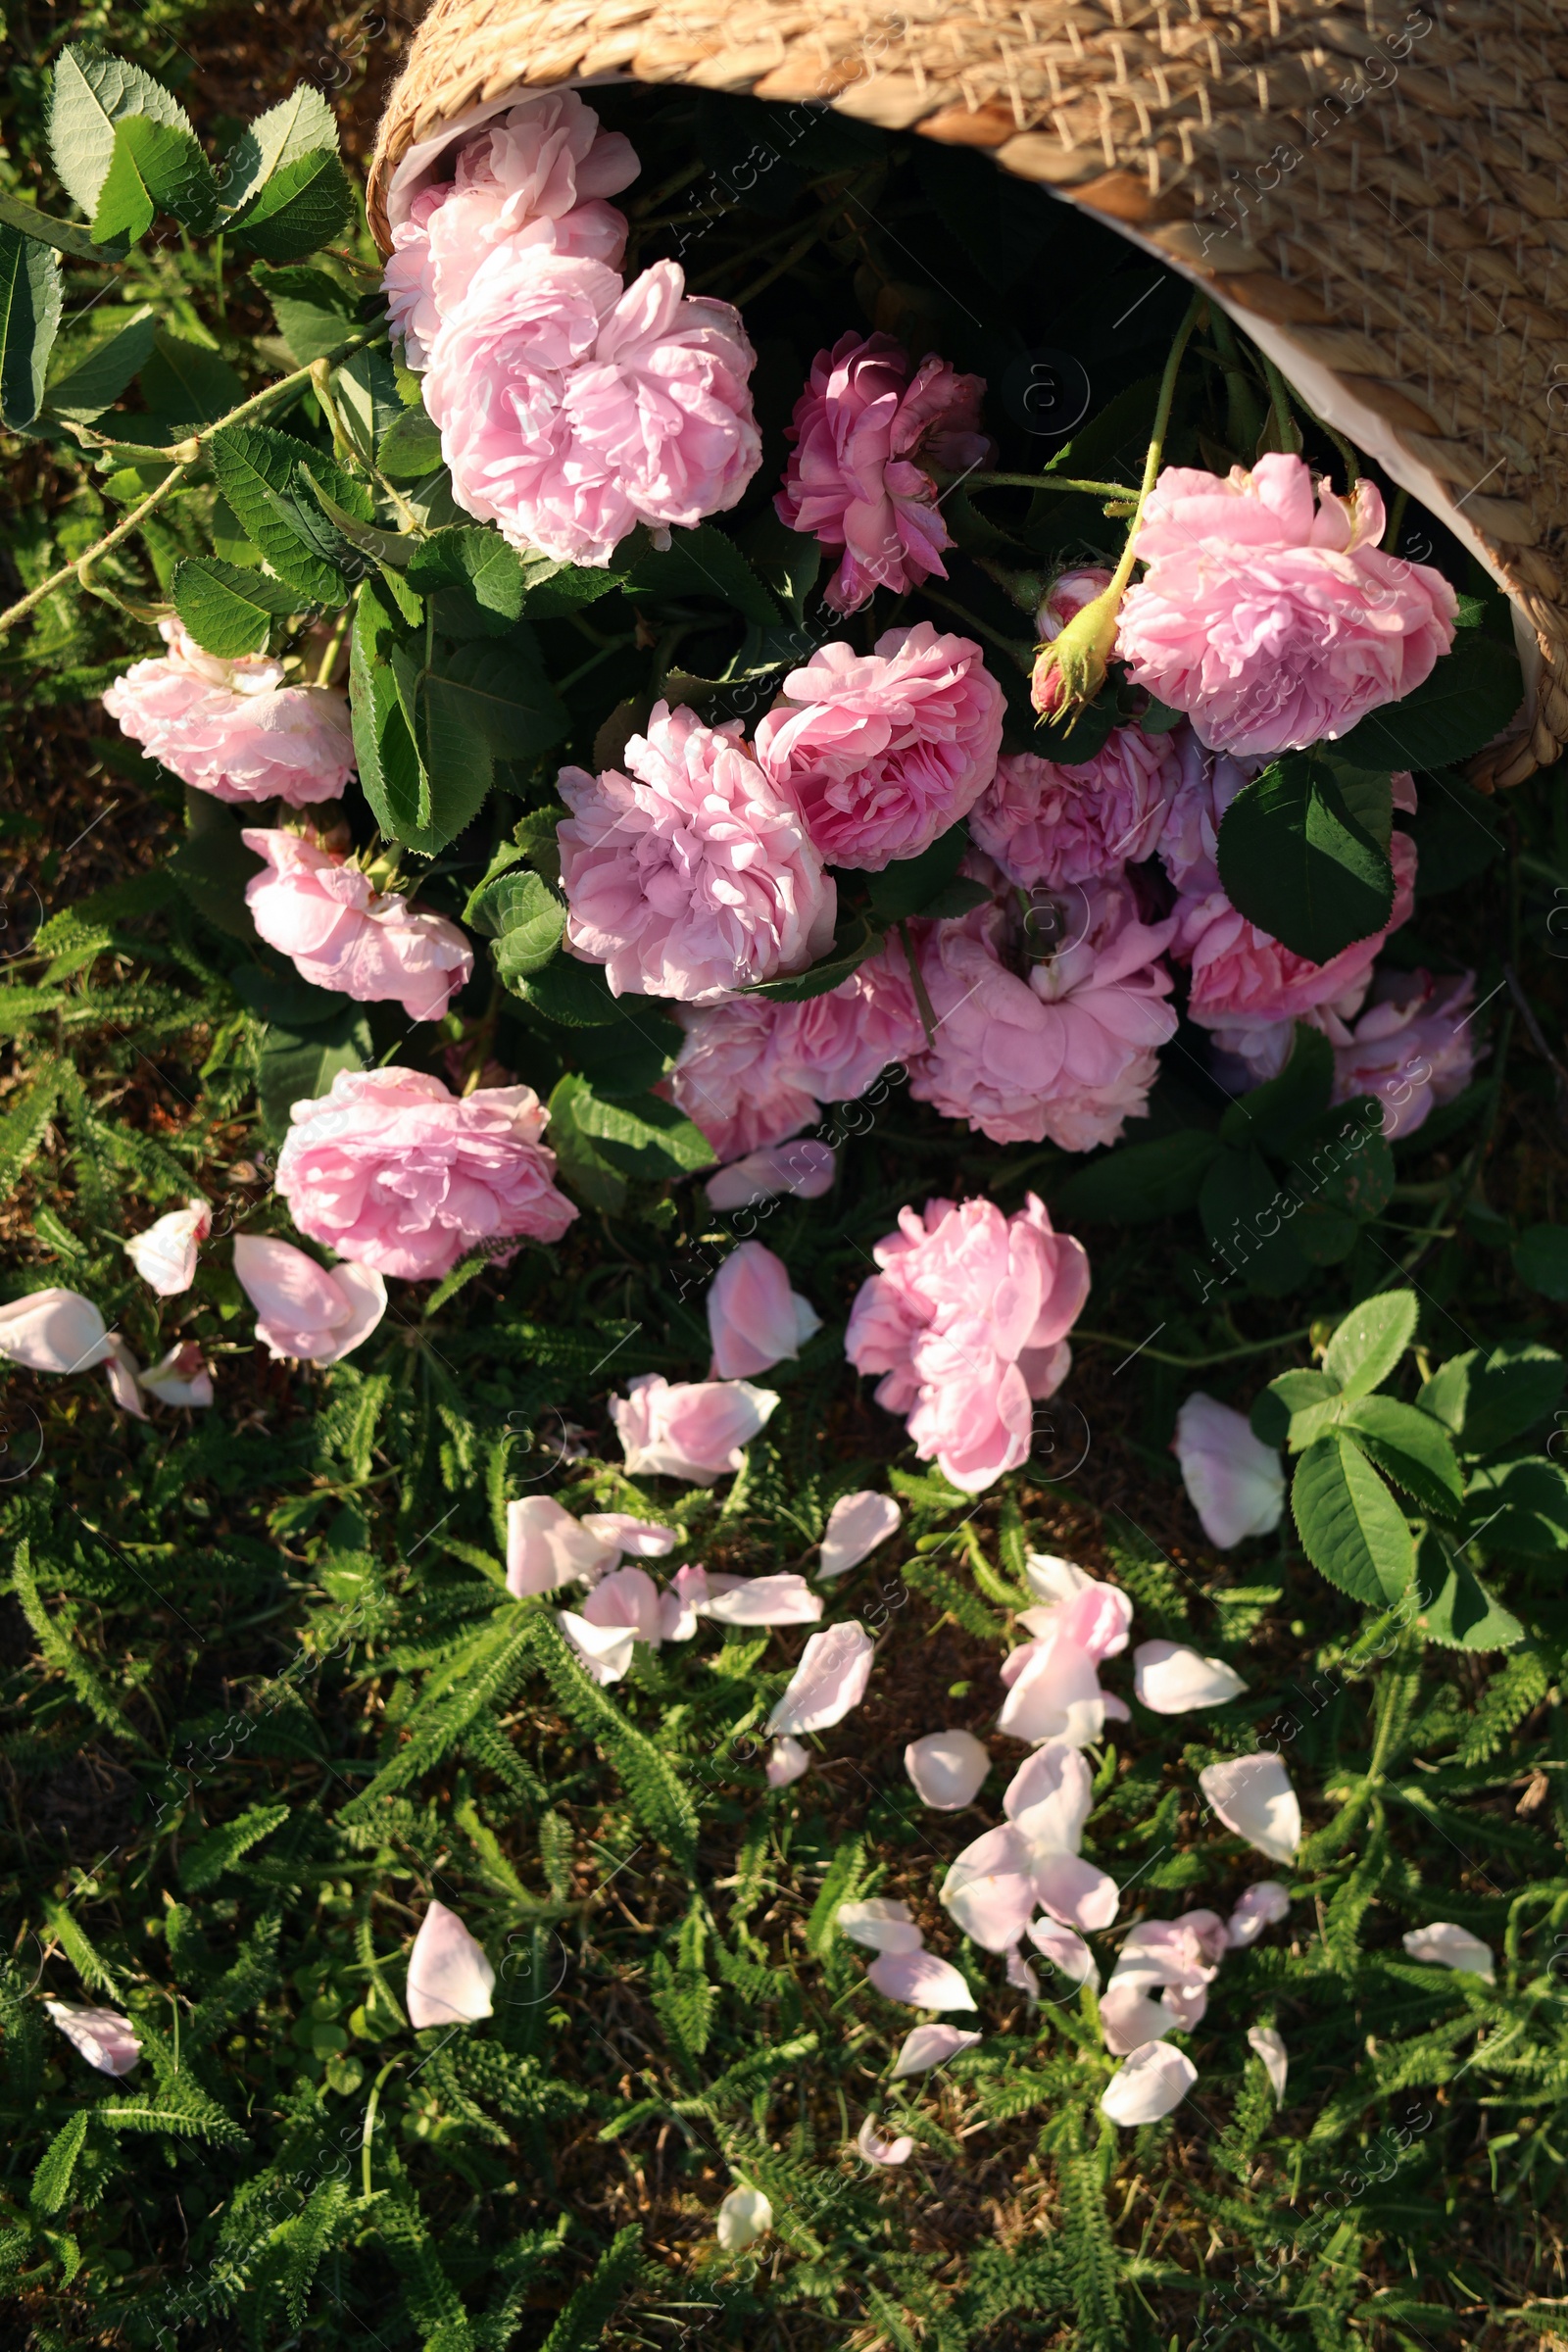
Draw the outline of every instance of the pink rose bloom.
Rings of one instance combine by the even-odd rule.
[[[905,1414],[920,1459],[936,1459],[945,1475],[964,1492],[979,1492],[1029,1456],[1033,1399],[1050,1396],[1065,1377],[1072,1359],[1065,1339],[1089,1293],[1088,1258],[1080,1243],[1054,1233],[1044,1205],[1033,1195],[1010,1220],[990,1200],[929,1201],[923,1215],[907,1207],[901,1211],[899,1232],[885,1238],[872,1252],[880,1271],[862,1284],[850,1316],[845,1352],[859,1373],[882,1375],[876,1400],[893,1412]]]
[[[601,130],[598,117],[575,91],[560,90],[524,101],[474,129],[440,161],[454,163],[453,177],[420,187],[393,233],[393,249],[384,276],[393,335],[404,339],[409,367],[424,368],[440,325],[460,306],[476,267],[502,242],[517,249],[540,247],[619,268],[628,232],[624,217],[602,199],[620,192],[638,175],[639,161],[625,136]]]
[[[1151,737],[1135,726],[1114,729],[1101,752],[1081,765],[1067,766],[1025,753],[1002,758],[994,778],[968,814],[970,837],[1012,883],[1025,889],[1040,883],[1056,890],[1068,884],[1119,879],[1126,865],[1148,857],[1156,845],[1181,769],[1168,737]]]
[[[328,1269],[292,1245],[272,1237],[237,1235],[233,1247],[234,1274],[257,1311],[256,1336],[274,1359],[291,1358],[322,1365],[338,1362],[370,1336],[384,1316],[387,1301],[383,1277],[369,1266],[348,1263]]]
[[[780,1144],[816,1119],[819,1103],[857,1100],[891,1063],[906,1062],[924,1049],[925,1037],[902,945],[891,940],[833,991],[793,1004],[762,999],[732,999],[685,1015],[686,1040],[668,1083],[670,1097],[703,1130],[722,1159]],[[800,1152],[825,1149],[802,1144]]]
[[[583,960],[604,964],[612,993],[662,996],[690,1003],[711,1002],[734,990],[808,966],[832,943],[837,896],[798,814],[740,745],[741,721],[710,729],[691,709],[659,703],[643,734],[630,738],[623,756],[632,774],[610,768],[597,778],[578,767],[562,769],[558,788],[573,814],[558,826],[569,946]]]
[[[1474,1034],[1468,1025],[1474,1003],[1475,976],[1472,972],[1439,981],[1423,969],[1405,973],[1388,972],[1376,977],[1365,1008],[1351,1030],[1329,1011],[1319,1017],[1335,1048],[1334,1099],[1338,1103],[1368,1095],[1384,1102],[1383,1133],[1408,1136],[1418,1129],[1434,1106],[1454,1100],[1471,1081],[1478,1056]]]
[[[713,1351],[712,1373],[719,1379],[746,1378],[798,1355],[800,1348],[820,1328],[821,1320],[806,1298],[792,1290],[787,1269],[779,1257],[759,1241],[748,1240],[731,1251],[715,1274],[707,1298],[707,1315]]]
[[[244,894],[260,938],[288,956],[307,983],[364,1002],[396,1000],[412,1021],[439,1020],[472,972],[473,953],[463,930],[435,912],[411,908],[402,895],[376,893],[366,871],[346,858],[287,830],[256,828],[242,832],[246,846],[266,860],[267,870],[251,879]]]
[[[275,1183],[299,1230],[356,1263],[410,1280],[440,1279],[476,1246],[524,1237],[546,1243],[558,1242],[579,1211],[554,1185],[555,1155],[540,1143],[549,1115],[530,1088],[480,1089],[459,1100],[434,1076],[393,1066],[337,1072],[328,1096],[293,1104],[290,1129],[278,1158]]]
[[[1060,915],[1068,942],[1020,977],[1002,961],[1007,909],[996,903],[960,919],[933,924],[920,952],[922,972],[937,1019],[935,1047],[912,1068],[910,1094],[1000,1143],[1050,1140],[1068,1151],[1083,1151],[1117,1140],[1127,1118],[1142,1115],[1157,1070],[1157,1053],[1176,1031],[1171,977],[1158,957],[1173,936],[1173,919],[1152,926],[1140,921],[1131,890],[1121,882],[1070,887]]]
[[[1343,500],[1321,478],[1315,509],[1310,468],[1295,455],[1271,454],[1222,479],[1198,469],[1170,466],[1160,474],[1141,518],[1136,549],[1149,569],[1120,607],[1118,649],[1134,682],[1190,716],[1202,740],[1214,749],[1268,756],[1346,735],[1364,714],[1412,693],[1453,642],[1456,594],[1439,570],[1381,552],[1385,514],[1380,492],[1366,479]]]
[[[845,641],[831,641],[785,680],[783,698],[756,729],[756,758],[778,788],[799,807],[822,858],[834,864],[873,871],[917,855],[967,813],[996,773],[1005,701],[975,643],[923,622],[883,633],[870,656],[860,656]]]
[[[1198,897],[1220,889],[1216,842],[1221,822],[1230,806],[1244,786],[1261,772],[1264,761],[1250,758],[1242,761],[1208,751],[1190,725],[1176,728],[1168,739],[1178,768],[1155,847],[1172,884],[1181,893]]]
[[[917,461],[923,457],[949,471],[984,464],[994,447],[979,425],[982,379],[958,374],[936,355],[927,355],[910,380],[910,361],[901,345],[884,333],[862,338],[852,329],[816,358],[785,437],[795,444],[774,508],[789,528],[814,534],[823,547],[846,551],[824,597],[833,610],[848,613],[867,602],[879,584],[904,593],[929,576],[947,577],[940,552],[954,545],[939,510],[936,485]]]
[[[749,381],[756,357],[731,305],[686,295],[679,266],[659,261],[629,287],[602,262],[508,242],[497,246],[474,272],[462,305],[440,329],[424,384],[425,407],[440,429],[456,500],[468,514],[497,522],[508,541],[578,564],[602,566],[636,524],[688,526],[738,502],[760,458]]]
[[[662,1375],[647,1374],[629,1380],[626,1399],[612,1398],[610,1406],[630,1477],[666,1476],[705,1486],[743,1466],[745,1446],[759,1434],[778,1404],[778,1395],[739,1379],[671,1385]]]
[[[1069,621],[1109,588],[1113,574],[1106,568],[1087,566],[1058,574],[1039,606],[1036,620],[1038,642],[1042,647],[1054,641]],[[1063,690],[1059,670],[1042,670],[1038,662],[1031,679],[1031,702],[1042,717],[1050,718],[1061,702]]]
[[[1391,855],[1396,886],[1393,910],[1387,927],[1351,944],[1325,964],[1314,963],[1270,938],[1239,912],[1221,890],[1177,900],[1171,955],[1192,966],[1189,1011],[1194,1021],[1215,1031],[1222,1050],[1251,1058],[1257,1039],[1265,1052],[1279,1022],[1296,1020],[1327,1005],[1345,1021],[1352,1018],[1364,1001],[1373,963],[1385,939],[1408,920],[1412,907],[1417,854],[1409,836],[1396,830],[1392,835]]]
[[[294,808],[338,798],[356,769],[348,705],[341,693],[319,685],[284,686],[284,664],[259,655],[229,662],[204,652],[175,619],[159,622],[168,654],[137,662],[104,693],[103,706],[124,733],[182,781],[228,803],[258,803],[279,797]]]

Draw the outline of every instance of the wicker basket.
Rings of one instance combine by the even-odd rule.
[[[1087,208],[1210,290],[1324,420],[1340,428],[1473,550],[1513,597],[1530,689],[1521,731],[1483,756],[1475,780],[1509,785],[1555,760],[1568,735],[1568,22],[1561,0],[1473,0],[1331,13],[1314,0],[1238,0],[1221,15],[1199,0],[909,0],[900,9],[852,0],[434,0],[387,106],[370,173],[370,221],[385,250],[398,170],[438,152],[443,135],[528,88],[626,78],[831,105],[866,122],[993,150],[1001,166]]]

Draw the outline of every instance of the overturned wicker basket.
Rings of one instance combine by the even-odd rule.
[[[904,9],[837,0],[434,0],[387,106],[370,173],[370,221],[385,250],[395,175],[407,157],[515,91],[595,80],[676,81],[776,101],[827,103],[864,122],[994,151],[1001,166],[1085,207],[1210,290],[1321,416],[1354,441],[1474,551],[1514,599],[1529,687],[1522,731],[1484,756],[1477,781],[1507,785],[1555,760],[1568,736],[1568,24],[1560,0],[1470,0],[1409,8],[1364,0],[1364,14],[1328,13],[1313,0],[1239,0],[1222,15],[1199,0],[909,0]]]

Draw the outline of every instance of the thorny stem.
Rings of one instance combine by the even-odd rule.
[[[1049,473],[1035,475],[1018,473],[973,472],[964,477],[966,488],[1012,487],[1079,493],[1122,501],[1134,498],[1137,494],[1130,485],[1075,478]]]
[[[282,396],[311,382],[315,362],[266,387],[200,433],[171,450],[139,450],[141,463],[174,458],[171,471],[136,508],[81,557],[62,566],[0,615],[0,637],[4,635],[55,592],[74,578],[82,579],[103,556],[122,543],[184,482],[201,459],[204,443],[212,436],[263,413]],[[324,357],[334,364],[376,339],[378,329],[351,336]]]
[[[1206,297],[1200,292],[1194,295],[1169,352],[1162,378],[1141,483],[1121,558],[1105,595],[1114,611],[1130,579],[1136,559],[1136,546],[1142,514],[1158,474],[1181,363],[1191,337],[1205,307]]]

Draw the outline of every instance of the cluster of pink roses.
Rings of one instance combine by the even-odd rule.
[[[104,708],[122,729],[181,781],[230,804],[256,803],[280,798],[294,808],[335,800],[356,768],[348,707],[342,694],[321,685],[285,685],[284,663],[261,655],[228,661],[203,651],[176,618],[158,623],[168,652],[134,664],[103,693]]]
[[[686,294],[679,265],[659,261],[627,286],[618,272],[628,235],[625,218],[605,200],[633,180],[640,166],[625,137],[601,130],[597,116],[573,90],[526,99],[479,125],[393,191],[394,252],[385,276],[392,319],[412,366],[425,369],[424,406],[439,428],[456,500],[471,514],[495,521],[508,541],[573,564],[602,566],[639,521],[662,535],[736,505],[760,459],[749,380],[756,357],[732,305]]]

